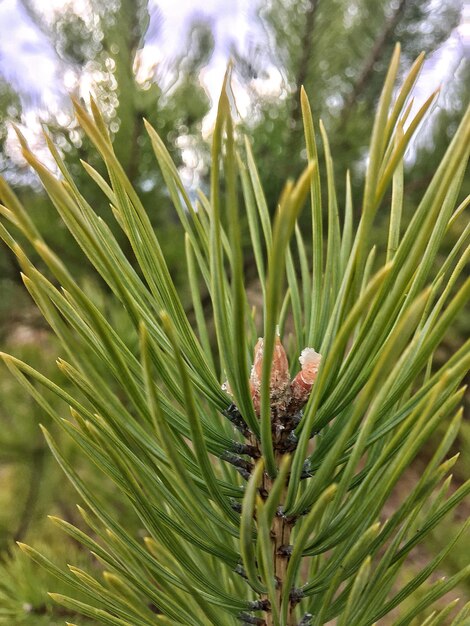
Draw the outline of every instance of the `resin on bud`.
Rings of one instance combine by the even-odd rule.
[[[312,348],[307,347],[302,352],[299,358],[301,366],[300,372],[296,375],[291,384],[291,390],[293,402],[297,408],[301,408],[308,400],[313,384],[317,377],[321,359],[321,355]]]

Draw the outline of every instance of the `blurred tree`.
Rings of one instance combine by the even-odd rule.
[[[388,0],[381,2],[370,0],[271,0],[260,5],[259,17],[271,46],[250,48],[247,55],[235,49],[234,54],[242,80],[250,89],[254,112],[247,123],[254,131],[254,152],[262,164],[270,207],[274,206],[286,174],[296,175],[304,163],[300,99],[300,91],[302,84],[310,97],[316,119],[322,119],[328,132],[332,151],[336,156],[335,166],[340,186],[345,174],[343,163],[356,163],[361,172],[368,146],[365,142],[370,135],[373,109],[377,101],[393,46],[397,40],[401,42],[404,73],[421,51],[430,53],[446,40],[459,21],[462,8],[461,0],[448,0],[438,3],[427,0]],[[274,64],[282,79],[281,92],[267,97],[264,89],[261,94],[257,90],[256,79],[263,76],[269,64]]]
[[[5,171],[8,166],[8,159],[6,155],[6,148],[8,136],[8,121],[11,120],[19,121],[21,114],[21,104],[19,96],[5,80],[0,75],[0,172]],[[14,284],[11,279],[18,273],[16,263],[9,250],[4,247],[0,250],[0,289],[6,296],[0,300],[0,326],[2,321],[10,312],[10,307],[11,299],[8,294],[14,289]]]
[[[5,159],[5,145],[8,135],[7,120],[15,120],[19,119],[21,112],[21,105],[19,96],[5,80],[0,75],[0,110],[3,114],[0,118],[0,166],[1,170],[4,170],[6,166]]]
[[[172,270],[177,273],[182,243],[178,239],[172,206],[161,182],[161,178],[143,122],[145,117],[157,128],[176,162],[182,164],[181,151],[177,144],[178,137],[188,140],[198,132],[202,120],[211,103],[198,80],[199,71],[209,58],[213,47],[213,37],[208,24],[199,19],[189,26],[188,40],[182,47],[184,53],[172,63],[171,74],[157,63],[144,62],[142,51],[144,41],[155,40],[159,35],[160,15],[156,9],[151,21],[153,32],[148,32],[150,18],[146,0],[114,0],[104,3],[94,0],[87,0],[82,14],[77,14],[72,3],[48,17],[43,15],[34,0],[22,0],[23,5],[39,28],[47,35],[54,47],[61,70],[69,89],[87,99],[87,84],[99,101],[114,138],[116,153],[133,185],[137,187],[155,225],[168,232],[162,239]],[[101,174],[105,175],[75,122],[70,104],[64,99],[64,110],[41,112],[42,121],[55,143],[61,148],[64,159],[90,203],[104,214],[109,211],[108,201],[80,164],[81,159],[97,167]],[[48,223],[50,241],[69,258],[78,258],[76,246],[58,222],[54,227],[53,214],[36,182],[24,175],[21,161],[11,159],[5,147],[6,131],[2,125],[0,129],[0,167],[39,223]],[[0,85],[0,104],[1,118],[21,122],[21,94],[17,94],[3,81]],[[2,276],[13,280],[17,272],[12,263],[1,259]],[[115,233],[124,245],[126,240],[116,222]]]

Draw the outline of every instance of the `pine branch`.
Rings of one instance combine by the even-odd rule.
[[[349,198],[344,221],[340,218],[328,138],[321,126],[326,163],[327,217],[325,228],[318,227],[323,213],[315,128],[306,94],[301,92],[308,165],[297,181],[287,181],[272,220],[249,144],[239,155],[228,96],[229,72],[221,94],[213,137],[210,201],[203,195],[201,211],[195,209],[164,143],[150,124],[145,125],[185,236],[191,298],[198,304],[197,333],[187,316],[147,212],[114,151],[97,102],[91,101],[91,113],[75,102],[78,121],[104,161],[110,183],[88,170],[112,203],[140,270],[136,272],[108,227],[82,195],[57,151],[51,148],[62,177],[44,167],[18,132],[24,157],[36,171],[58,213],[116,299],[116,305],[130,327],[129,337],[117,330],[37,232],[26,209],[13,199],[0,226],[0,235],[21,262],[24,283],[69,356],[57,362],[68,385],[56,383],[16,357],[1,354],[13,376],[113,485],[119,496],[117,506],[82,477],[46,429],[42,429],[55,458],[87,507],[80,510],[88,531],[53,517],[54,523],[103,562],[105,582],[72,565],[67,573],[30,546],[20,546],[34,561],[72,589],[71,595],[51,594],[56,603],[105,624],[153,625],[156,611],[162,624],[233,626],[236,622],[283,626],[374,623],[407,601],[403,622],[416,617],[470,574],[470,567],[415,594],[452,549],[458,534],[404,587],[398,580],[407,555],[470,493],[470,480],[447,496],[455,457],[447,459],[462,421],[462,380],[470,366],[468,343],[433,373],[434,355],[470,296],[470,279],[462,281],[469,254],[462,237],[440,262],[445,235],[466,205],[457,203],[470,151],[470,112],[469,108],[408,224],[402,225],[404,200],[403,157],[433,98],[426,101],[405,130],[397,126],[423,58],[417,60],[394,99],[400,47],[395,48],[373,124],[359,226],[355,230]],[[242,200],[261,291],[263,320],[259,326],[247,302],[240,211]],[[402,476],[429,441],[434,452],[403,501],[397,505],[390,499]],[[382,265],[369,243],[378,208],[389,205],[389,235]],[[40,273],[8,228],[30,242],[54,279]],[[301,230],[296,223],[307,198],[311,198],[311,229]],[[199,281],[207,286],[212,308],[211,321],[202,312]],[[51,393],[71,408],[71,419],[66,419],[49,400]],[[143,537],[123,518],[123,508],[138,520]],[[376,522],[389,504],[394,507],[385,524]],[[280,337],[291,343],[290,362]],[[213,351],[218,353],[220,372],[214,365]],[[208,340],[214,320],[214,344]]]

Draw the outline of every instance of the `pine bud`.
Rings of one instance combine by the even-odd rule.
[[[279,336],[276,336],[274,349],[272,359],[272,363],[270,379],[270,399],[271,407],[276,408],[281,408],[277,405],[285,404],[285,397],[289,390],[290,382],[288,363],[287,356],[280,340]],[[259,338],[254,351],[254,361],[250,378],[250,388],[254,405],[255,411],[259,416],[260,410],[260,398],[264,351],[264,340]]]
[[[291,383],[287,356],[278,334],[275,339],[272,359],[269,392],[270,405],[272,413],[277,415],[292,418],[304,406],[308,399],[313,385],[316,379],[322,356],[312,348],[304,348],[299,358],[301,369]],[[255,413],[260,416],[261,392],[261,385],[263,370],[264,348],[264,339],[259,337],[254,350],[254,359],[249,381],[250,391],[253,401]],[[222,384],[222,389],[232,396],[232,391],[228,382]]]

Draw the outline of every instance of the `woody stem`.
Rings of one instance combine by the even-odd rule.
[[[283,594],[283,588],[286,576],[287,568],[290,556],[290,552],[289,548],[292,529],[292,524],[283,515],[276,515],[273,520],[270,533],[272,544],[274,571],[276,583],[276,607],[279,614],[281,610],[281,602]],[[265,492],[269,494],[273,483],[272,479],[265,475],[263,485]],[[289,605],[289,612],[286,626],[295,626],[293,606]],[[274,626],[273,615],[272,610],[268,610],[265,615],[266,626]],[[282,455],[278,455],[277,461],[279,466],[282,459]]]

